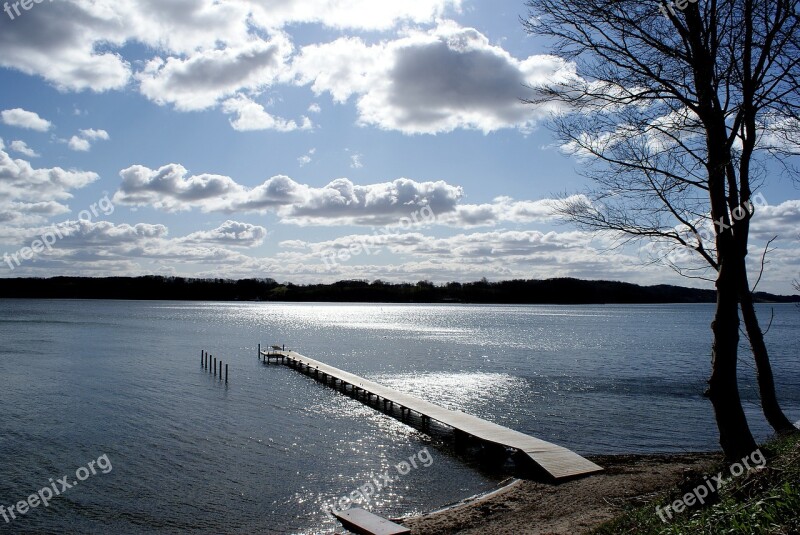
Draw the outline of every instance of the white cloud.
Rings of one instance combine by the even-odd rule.
[[[458,206],[456,212],[439,219],[440,223],[458,227],[493,226],[504,222],[515,223],[547,222],[556,219],[554,208],[554,201],[550,199],[543,199],[535,201],[519,201],[507,196],[502,196],[494,199],[491,203],[475,204],[463,204]],[[582,196],[576,196],[569,199],[585,198]]]
[[[113,200],[117,203],[135,206],[149,206],[170,212],[186,210],[197,207],[205,211],[224,210],[229,198],[242,194],[244,188],[228,177],[208,174],[186,177],[188,172],[182,165],[170,164],[154,170],[138,165],[121,170],[122,183]]]
[[[310,130],[313,126],[308,117],[303,117],[300,126],[295,121],[273,116],[266,111],[263,106],[242,95],[238,95],[225,101],[222,106],[223,113],[236,115],[236,119],[231,119],[230,123],[233,128],[238,131],[273,130],[281,132],[287,132],[297,130]]]
[[[27,202],[6,202],[0,202],[0,236],[0,240],[11,238],[16,238],[24,234],[24,229],[29,225],[36,225],[42,223],[52,217],[65,214],[70,212],[69,207],[57,201]]]
[[[450,185],[443,181],[429,182],[419,182],[405,178],[383,183],[364,185],[353,184],[350,180],[343,178],[335,180],[321,188],[306,187],[306,195],[301,202],[296,202],[283,208],[278,212],[283,222],[301,225],[349,224],[356,225],[382,225],[397,224],[401,218],[407,218],[427,207],[435,214],[443,214],[455,210],[456,204],[463,195],[462,187]]]
[[[778,151],[795,155],[800,155],[800,119],[794,118],[784,118],[778,119],[773,116],[768,116],[765,120],[764,124],[758,125],[760,130],[757,136],[757,140],[758,148],[765,149],[772,151]]]
[[[381,2],[373,0],[287,0],[278,2],[271,2],[266,5],[262,2],[252,2],[253,19],[256,24],[266,28],[276,28],[299,22],[312,23],[319,23],[329,27],[340,29],[387,30],[402,22],[415,23],[427,23],[443,16],[450,10],[459,10],[463,0],[405,0],[401,2]]]
[[[195,111],[211,108],[224,98],[229,97],[244,89],[253,90],[270,85],[285,68],[285,63],[293,47],[286,36],[277,36],[267,41],[259,38],[235,47],[198,51],[186,58],[170,57],[166,59],[156,58],[149,61],[143,71],[136,74],[142,94],[160,104],[174,104],[177,109],[183,111]]]
[[[109,140],[110,137],[107,131],[100,129],[101,130],[89,129],[81,129],[79,132],[82,137],[89,140]]]
[[[108,140],[111,138],[106,130],[84,129],[80,129],[78,135],[72,136],[67,142],[70,149],[74,151],[87,152],[91,149],[93,140]]]
[[[72,198],[72,190],[82,188],[96,181],[99,177],[95,172],[67,171],[61,168],[35,168],[26,160],[12,158],[5,150],[4,142],[0,138],[0,223],[17,225],[37,223],[50,216],[68,212],[69,208],[60,202]]]
[[[121,47],[131,36],[125,29],[131,21],[122,16],[121,7],[107,2],[82,2],[52,2],[27,12],[12,24],[5,25],[0,35],[0,66],[15,69],[27,74],[41,76],[62,90],[78,91],[88,89],[95,91],[124,88],[130,76],[130,64],[115,52],[109,51],[109,47]],[[120,4],[129,4],[123,0]]]
[[[308,280],[334,280],[346,278],[404,281],[426,279],[442,282],[456,280],[475,280],[486,275],[499,279],[522,278],[548,278],[562,276],[663,282],[664,271],[651,266],[644,266],[634,251],[608,251],[608,243],[587,233],[577,231],[555,232],[498,230],[490,232],[462,233],[453,236],[437,237],[417,232],[351,235],[320,242],[288,240],[278,244],[284,253],[280,258],[304,267],[309,274]],[[337,260],[339,251],[363,251],[346,261]],[[320,264],[324,267],[321,273],[311,270]]]
[[[35,158],[41,155],[37,153],[27,145],[24,141],[18,140],[13,140],[9,146],[11,150],[18,153],[30,158]]]
[[[226,247],[252,247],[260,244],[267,232],[262,227],[230,221],[211,231],[199,231],[183,237],[169,238],[167,226],[155,224],[117,224],[106,221],[77,220],[61,223],[58,227],[61,236],[52,249],[17,267],[14,274],[23,275],[46,275],[55,272],[66,274],[90,274],[131,275],[152,274],[154,262],[161,264],[158,272],[168,271],[173,274],[181,274],[185,269],[200,268],[216,271],[223,268],[226,273],[245,269],[251,277],[260,272],[262,276],[275,268],[275,263],[250,257]],[[15,240],[20,247],[29,244],[45,232],[52,231],[51,227],[27,228],[24,233],[16,233]]]
[[[0,139],[0,202],[4,200],[16,200],[40,202],[50,200],[64,200],[72,197],[70,190],[81,188],[97,180],[99,176],[94,172],[68,171],[58,167],[34,169],[29,162],[19,159],[12,159],[4,149],[4,145]]]
[[[87,140],[83,138],[76,136],[72,136],[68,142],[69,148],[74,151],[86,152],[91,149],[91,143]]]
[[[267,235],[267,231],[264,227],[230,220],[228,220],[219,227],[209,231],[201,231],[195,232],[181,239],[181,242],[225,245],[243,247],[254,247],[262,244]]]
[[[293,62],[296,84],[310,84],[317,95],[327,91],[337,102],[343,102],[356,95],[360,123],[410,134],[448,132],[458,128],[474,129],[489,132],[504,128],[529,129],[549,111],[543,106],[535,107],[522,103],[519,99],[531,95],[526,86],[533,86],[574,75],[573,66],[558,57],[546,55],[534,56],[521,60],[515,58],[502,48],[491,44],[485,36],[475,29],[462,27],[448,21],[427,32],[411,31],[400,39],[368,45],[359,38],[345,37],[329,43],[305,46]]]
[[[363,155],[359,154],[355,154],[351,155],[351,163],[350,167],[354,169],[360,169],[364,167],[363,160]]]
[[[182,112],[212,109],[225,102],[237,117],[231,123],[240,130],[270,129],[284,131],[311,127],[310,119],[292,121],[273,116],[251,100],[269,87],[289,83],[308,85],[318,94],[327,92],[339,103],[355,95],[360,123],[411,134],[447,132],[460,128],[489,132],[504,128],[531,129],[547,111],[546,106],[528,106],[518,100],[531,92],[525,86],[573,75],[572,65],[552,56],[540,55],[518,60],[480,32],[443,19],[447,14],[460,11],[462,0],[412,0],[390,3],[367,0],[283,0],[265,5],[254,0],[186,0],[168,5],[154,0],[130,0],[87,2],[75,0],[32,11],[0,35],[0,65],[43,77],[62,90],[123,90],[132,80],[140,93],[160,105],[171,105]],[[288,32],[298,23],[315,23],[334,28],[400,32],[399,36],[370,45],[355,37],[343,37],[329,43],[307,45],[296,55]],[[125,46],[139,44],[157,53],[140,62],[127,59]],[[317,102],[310,104],[308,114],[321,112]],[[436,27],[425,32],[419,28],[435,23]]]
[[[359,186],[344,177],[319,188],[301,184],[285,176],[274,176],[255,188],[242,186],[229,177],[209,174],[188,176],[188,171],[180,165],[170,164],[156,170],[141,166],[133,166],[121,171],[122,183],[114,198],[114,202],[135,206],[148,206],[172,212],[196,208],[206,212],[237,212],[275,210],[284,222],[302,225],[348,224],[369,225],[397,223],[399,218],[406,217],[426,206],[439,215],[455,210],[458,201],[463,195],[462,189],[443,182],[417,182],[403,177],[390,182]]]
[[[758,200],[753,202],[756,204],[755,212],[751,224],[751,236],[762,241],[768,240],[775,236],[788,239],[800,240],[800,200],[788,200],[778,204],[768,204],[764,206],[758,206]]]
[[[313,159],[313,157],[316,152],[316,148],[312,148],[305,154],[301,156],[297,159],[300,167],[305,167],[303,166],[310,164]]]
[[[15,108],[0,112],[0,118],[6,125],[39,131],[40,132],[46,132],[52,127],[52,123],[40,117],[37,113],[28,111],[20,108]]]
[[[159,224],[147,224],[141,223],[133,225],[127,224],[116,224],[106,221],[93,222],[80,219],[75,221],[70,221],[60,227],[64,236],[63,240],[58,243],[58,248],[66,247],[75,249],[92,248],[103,246],[118,246],[122,244],[138,244],[145,239],[165,238],[168,233],[167,227]]]
[[[216,76],[201,92],[219,92],[228,84],[220,78],[227,74],[234,84],[241,70],[225,70],[218,62],[226,63],[225,57],[234,56],[266,35],[276,35],[292,24],[315,23],[338,29],[387,30],[404,23],[427,24],[460,8],[461,0],[408,0],[390,3],[371,0],[282,0],[265,3],[261,0],[235,0],[224,2],[213,0],[183,0],[179,2],[165,2],[157,0],[100,0],[96,1],[72,0],[53,2],[31,11],[5,27],[0,36],[0,65],[44,78],[63,90],[84,90],[103,91],[126,88],[132,73],[131,62],[121,55],[125,44],[139,44],[163,54],[165,66],[174,66],[161,73],[165,79],[150,80],[146,92],[154,98],[169,100],[171,88],[183,93],[175,96],[182,104],[201,105],[187,94],[190,90],[180,76],[197,79],[201,70]],[[230,89],[228,95],[234,93],[243,86]]]

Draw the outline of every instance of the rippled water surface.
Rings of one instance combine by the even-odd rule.
[[[494,487],[505,474],[453,451],[444,429],[425,434],[285,367],[261,364],[256,358],[256,343],[282,343],[309,356],[451,408],[468,412],[573,449],[582,454],[705,450],[717,448],[711,406],[702,396],[709,369],[711,305],[619,306],[471,306],[208,303],[19,300],[0,302],[0,406],[3,412],[0,427],[0,505],[10,506],[42,488],[105,454],[113,466],[109,474],[98,472],[52,500],[48,508],[41,506],[6,524],[0,516],[0,533],[313,533],[334,527],[321,510],[387,470],[397,480],[376,494],[369,507],[386,516],[427,511]],[[800,311],[792,305],[759,306],[762,318],[776,311],[768,339],[783,407],[794,421],[800,419],[800,364],[797,357]],[[754,432],[762,439],[770,435],[758,408],[749,353],[741,356],[743,395]],[[199,365],[203,348],[230,365],[230,380],[226,386]],[[394,467],[426,448],[432,461],[399,476]]]

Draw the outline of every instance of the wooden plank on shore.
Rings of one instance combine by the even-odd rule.
[[[345,528],[356,533],[364,535],[402,535],[411,533],[410,529],[362,509],[358,508],[352,508],[345,511],[339,512],[334,511],[334,515],[341,521]]]
[[[288,363],[303,364],[371,394],[397,404],[405,408],[486,442],[514,449],[528,456],[535,464],[543,469],[556,481],[590,474],[602,471],[601,467],[568,449],[463,412],[448,409],[409,394],[399,391],[302,355],[293,351],[275,351],[286,358]]]

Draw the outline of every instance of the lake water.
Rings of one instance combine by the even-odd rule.
[[[264,365],[256,359],[256,345],[279,343],[345,370],[556,443],[585,455],[628,452],[674,452],[717,449],[717,435],[710,404],[702,395],[708,373],[712,305],[513,306],[306,304],[0,300],[0,464],[0,503],[7,508],[48,485],[105,455],[110,469],[94,473],[50,501],[7,523],[0,516],[0,533],[316,533],[335,526],[321,510],[388,470],[397,480],[374,496],[369,508],[386,516],[428,511],[495,487],[504,476],[502,470],[483,466],[472,456],[454,452],[445,433],[425,434],[282,365]],[[767,337],[782,403],[792,421],[800,419],[800,363],[797,357],[800,311],[792,305],[758,306],[764,323],[773,307],[775,315]],[[761,415],[752,381],[742,391],[753,431],[760,440],[770,435]],[[230,365],[230,379],[226,386],[199,365],[203,348]],[[401,475],[394,466],[426,450],[431,460]],[[740,367],[745,378],[752,377],[752,358],[743,351]]]

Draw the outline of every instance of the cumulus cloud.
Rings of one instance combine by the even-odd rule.
[[[14,159],[6,152],[4,142],[0,138],[0,223],[13,226],[36,224],[52,216],[69,212],[69,208],[61,202],[72,198],[72,190],[79,189],[97,180],[99,176],[95,173],[78,171],[67,171],[61,168],[35,168],[26,160]]]
[[[80,129],[80,134],[83,138],[94,141],[95,140],[109,140],[110,137],[107,131],[100,129]]]
[[[231,126],[238,131],[273,130],[281,132],[287,132],[297,130],[310,130],[313,126],[309,118],[304,116],[299,125],[294,121],[273,116],[266,111],[263,106],[242,95],[238,95],[223,102],[222,110],[227,114],[236,115],[235,119],[230,120]]]
[[[69,148],[74,151],[83,152],[87,152],[91,149],[93,140],[108,140],[110,137],[106,130],[84,129],[80,130],[78,135],[72,136],[67,142]]]
[[[309,84],[317,94],[328,92],[336,101],[343,102],[355,94],[361,123],[410,134],[448,132],[458,128],[474,129],[489,132],[504,128],[528,129],[548,111],[543,106],[533,107],[522,103],[519,98],[530,95],[527,87],[545,84],[574,75],[573,66],[558,57],[547,55],[532,56],[523,60],[515,58],[502,48],[489,42],[488,38],[475,29],[461,27],[451,22],[444,22],[428,32],[412,31],[400,39],[369,45],[359,38],[345,37],[329,43],[305,46],[292,63],[297,84]]]
[[[81,152],[88,152],[91,148],[91,144],[88,140],[81,138],[77,136],[72,136],[68,142],[68,145],[71,150]]]
[[[458,227],[493,226],[503,222],[518,223],[543,222],[550,221],[555,218],[552,199],[545,199],[534,201],[518,201],[506,196],[502,196],[494,199],[491,203],[459,205],[455,213],[447,215],[439,220],[440,223]]]
[[[225,176],[207,174],[190,176],[184,166],[170,164],[156,170],[141,166],[133,166],[121,171],[122,183],[114,198],[114,202],[135,206],[148,206],[172,212],[196,208],[206,212],[224,212],[276,210],[284,222],[302,225],[346,224],[373,225],[396,223],[400,217],[406,217],[426,206],[438,214],[453,211],[463,194],[462,188],[442,182],[418,182],[405,178],[379,184],[357,185],[344,177],[319,188],[298,183],[286,176],[275,176],[253,188],[246,187]]]
[[[186,210],[197,207],[205,211],[224,210],[230,199],[239,196],[245,189],[229,177],[218,175],[206,174],[187,177],[188,172],[182,165],[170,164],[154,170],[138,165],[121,170],[122,183],[113,200],[117,203],[135,206],[149,206],[170,212]]]
[[[496,231],[479,233],[463,234],[445,238],[437,238],[425,237],[411,242],[397,243],[390,246],[393,251],[416,255],[426,255],[443,256],[468,261],[482,261],[505,257],[523,257],[532,258],[551,255],[555,252],[570,249],[586,250],[592,240],[590,234],[574,231],[561,233],[527,230],[525,231]]]
[[[367,225],[379,225],[396,224],[400,218],[408,218],[426,206],[436,214],[444,214],[454,210],[458,202],[464,195],[461,187],[450,185],[443,181],[429,182],[418,182],[403,177],[390,182],[366,185],[357,185],[344,178],[335,180],[321,188],[308,188],[306,197],[299,203],[295,203],[279,211],[284,222],[302,225],[344,224]]]
[[[800,236],[800,200],[788,200],[778,204],[768,204],[764,206],[756,206],[755,213],[751,223],[751,235],[755,238],[764,241],[768,240],[775,236],[797,240]]]
[[[493,276],[499,278],[548,278],[558,276],[571,276],[587,278],[607,278],[645,281],[649,279],[661,281],[658,269],[651,266],[644,266],[634,251],[607,251],[608,243],[587,233],[577,231],[555,232],[498,230],[489,232],[461,233],[451,236],[438,237],[417,232],[351,235],[319,242],[307,242],[300,240],[289,240],[279,243],[287,259],[291,258],[294,263],[308,267],[322,263],[326,266],[323,275],[317,274],[315,280],[322,279],[357,278],[408,281],[424,278],[436,281],[473,280],[483,276]],[[353,256],[349,255],[339,256],[339,251],[355,251],[361,252]],[[383,257],[382,263],[375,263],[377,257]]]
[[[181,240],[182,242],[191,243],[213,244],[244,247],[254,247],[262,244],[267,234],[267,230],[264,227],[230,220],[224,222],[221,226],[209,231],[200,231],[190,234]]]
[[[128,224],[116,224],[106,221],[100,221],[94,222],[81,219],[74,221],[70,221],[58,226],[64,237],[58,244],[58,248],[83,248],[109,246],[119,246],[123,244],[139,244],[142,240],[167,237],[168,230],[166,226],[158,224],[148,224],[140,223],[132,225]]]
[[[360,123],[411,134],[448,132],[461,127],[489,132],[504,128],[530,129],[547,109],[522,104],[518,99],[529,94],[527,87],[573,75],[572,65],[554,56],[538,55],[519,60],[475,29],[462,27],[441,17],[461,9],[461,0],[412,0],[390,3],[367,0],[286,0],[266,6],[254,0],[219,1],[189,0],[167,5],[155,0],[121,0],[117,2],[91,3],[74,0],[30,11],[0,36],[0,65],[45,78],[61,90],[123,90],[133,81],[140,94],[161,105],[170,105],[181,111],[207,110],[224,104],[238,130],[273,129],[281,132],[312,127],[308,117],[293,121],[271,115],[252,99],[267,88],[286,83],[309,85],[318,94],[327,92],[339,103],[355,95]],[[398,30],[400,36],[370,45],[360,38],[344,37],[325,44],[309,44],[297,54],[287,31],[295,23],[316,23],[339,29]],[[127,44],[140,44],[157,54],[135,63],[123,56]],[[401,26],[409,23],[437,26],[427,31]],[[320,113],[319,103],[312,103],[307,113]],[[73,144],[83,149],[86,144],[76,140]]]
[[[47,132],[52,126],[51,122],[40,117],[37,113],[18,108],[0,111],[0,117],[5,125],[34,130],[41,132]]]
[[[41,155],[37,153],[31,148],[23,141],[19,140],[13,140],[9,146],[10,150],[18,153],[30,158],[35,158]]]
[[[5,150],[2,140],[0,140],[0,202],[7,201],[27,201],[38,202],[52,200],[65,200],[72,197],[71,190],[81,188],[97,180],[99,176],[94,172],[67,171],[59,167],[51,168],[35,168],[28,162],[24,160],[11,158]]]
[[[159,50],[166,58],[150,65],[145,73],[143,91],[154,98],[170,101],[170,89],[177,91],[174,103],[191,107],[200,106],[220,92],[234,93],[229,84],[249,85],[263,55],[252,48],[265,35],[279,35],[286,26],[301,23],[316,23],[339,29],[387,30],[403,23],[429,23],[460,7],[461,0],[412,0],[390,3],[367,0],[286,0],[265,3],[259,0],[238,0],[227,2],[212,0],[186,0],[166,3],[158,0],[118,0],[114,2],[87,2],[74,0],[52,3],[30,11],[7,26],[0,36],[0,65],[45,78],[61,89],[104,91],[124,88],[132,77],[131,63],[120,52],[127,43],[140,43],[152,50]],[[186,83],[190,80],[200,80],[199,92],[193,95]],[[203,81],[201,74],[211,77]]]
[[[129,63],[109,48],[121,47],[131,35],[125,30],[129,20],[121,16],[121,6],[107,3],[65,2],[51,2],[25,13],[11,24],[5,25],[0,35],[0,66],[15,69],[26,74],[40,76],[60,89],[78,91],[88,89],[95,91],[103,91],[122,88],[127,84],[131,71]]]
[[[373,0],[291,0],[266,4],[252,2],[253,21],[264,28],[282,27],[293,22],[319,23],[329,27],[340,29],[388,30],[401,22],[423,23],[430,22],[445,15],[450,10],[459,10],[463,0],[405,0],[401,2],[377,2]]]
[[[151,273],[153,263],[157,261],[163,267],[173,264],[172,272],[179,271],[174,267],[182,265],[192,265],[203,268],[215,268],[235,269],[241,266],[250,266],[254,274],[258,265],[264,274],[272,267],[266,263],[227,248],[226,245],[245,247],[257,245],[266,232],[260,227],[229,221],[213,231],[200,231],[184,237],[168,238],[168,229],[164,225],[143,223],[131,224],[117,224],[106,221],[77,220],[64,222],[57,225],[59,238],[52,249],[44,252],[14,271],[23,274],[47,274],[55,270],[61,273],[95,273],[111,272],[117,275]],[[32,227],[16,235],[19,246],[26,246],[46,232],[54,232],[52,227]]]
[[[253,90],[270,84],[284,68],[286,60],[292,49],[291,43],[285,36],[278,36],[268,40],[256,39],[238,46],[198,51],[186,58],[174,57],[151,59],[143,70],[135,75],[140,84],[141,93],[159,104],[173,104],[178,109],[184,111],[196,111],[213,107],[221,100],[245,89]]]
[[[68,206],[56,201],[26,202],[6,202],[0,202],[0,236],[0,240],[11,238],[16,238],[23,235],[27,226],[39,224],[55,216],[61,215],[71,212]]]

